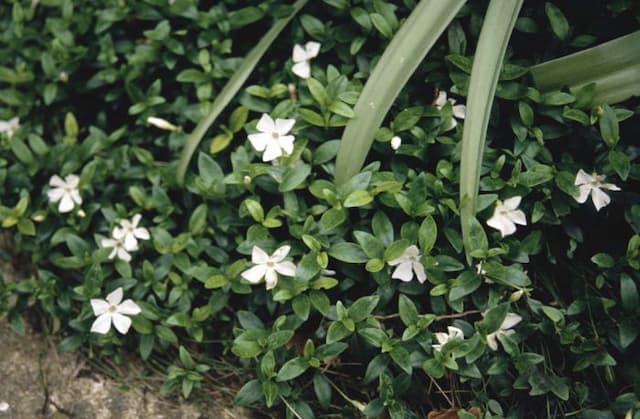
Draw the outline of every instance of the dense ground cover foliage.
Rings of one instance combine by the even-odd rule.
[[[634,98],[618,105],[592,104],[593,84],[576,91],[540,94],[526,70],[532,65],[637,31],[640,9],[633,1],[526,2],[514,27],[492,110],[481,172],[477,219],[471,220],[472,262],[465,259],[459,217],[460,149],[472,60],[487,2],[474,0],[464,6],[400,94],[378,133],[364,169],[341,185],[332,181],[340,138],[364,84],[388,42],[418,2],[411,0],[328,0],[308,2],[272,44],[241,91],[214,124],[189,167],[184,187],[175,180],[178,161],[188,132],[209,112],[213,100],[275,20],[292,12],[287,1],[136,0],[132,1],[13,0],[0,4],[0,222],[13,236],[13,244],[1,256],[30,262],[27,278],[14,282],[0,280],[0,310],[18,333],[24,329],[24,312],[33,306],[44,313],[49,330],[62,336],[61,351],[87,347],[94,356],[123,360],[123,353],[137,352],[143,360],[161,354],[175,357],[164,388],[189,396],[221,356],[234,360],[244,381],[235,401],[305,418],[323,415],[417,417],[441,408],[479,408],[486,417],[560,416],[615,417],[634,411],[640,402],[639,342],[640,188],[638,101]]]

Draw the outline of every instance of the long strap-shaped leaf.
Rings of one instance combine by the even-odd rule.
[[[471,218],[475,216],[481,167],[486,134],[494,96],[504,56],[517,16],[524,0],[491,0],[482,27],[473,63],[468,94],[461,155],[460,211],[463,240],[468,263],[472,262],[469,254],[471,250],[470,236]]]
[[[587,84],[595,83],[595,92],[592,102],[593,106],[604,103],[617,103],[634,96],[640,96],[640,30],[594,47],[566,56],[533,66],[530,70],[537,87],[544,92],[554,91],[567,86],[573,91]]]
[[[269,30],[246,56],[241,65],[217,96],[212,105],[209,114],[199,122],[193,132],[188,136],[183,149],[177,171],[177,180],[180,185],[184,183],[184,178],[187,168],[192,156],[206,132],[215,121],[218,116],[233,98],[249,76],[261,58],[279,34],[289,22],[309,0],[298,0],[293,6],[293,11],[289,16],[277,20]]]
[[[463,5],[466,0],[422,0],[415,8],[393,38],[375,67],[366,84],[354,109],[355,117],[348,122],[343,134],[336,162],[335,178],[337,183],[344,183],[360,170],[367,156],[376,132],[397,96],[417,67]]]

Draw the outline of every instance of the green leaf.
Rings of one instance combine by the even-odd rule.
[[[474,249],[471,239],[471,230],[477,207],[477,200],[486,134],[494,96],[505,52],[517,17],[524,0],[505,2],[497,0],[492,0],[487,10],[474,57],[473,67],[469,87],[466,108],[465,128],[463,132],[460,177],[460,212],[463,240],[467,261],[471,262],[470,252]]]
[[[394,101],[417,67],[463,5],[465,0],[451,0],[446,2],[421,0],[397,32],[373,70],[354,108],[355,118],[349,120],[344,131],[336,162],[335,177],[337,183],[341,184],[346,182],[359,172],[365,160],[375,136],[376,132]],[[391,29],[385,26],[386,22],[382,15],[374,18],[372,13],[371,20],[375,19],[376,29],[391,36]]]
[[[410,245],[409,241],[405,239],[401,239],[392,243],[384,252],[384,260],[387,261],[393,260],[399,258]]]
[[[591,261],[599,267],[602,268],[606,269],[607,268],[611,268],[615,265],[615,261],[612,256],[606,253],[599,253],[597,254],[596,254],[591,257]]]
[[[288,23],[309,0],[298,0],[292,7],[292,11],[290,15],[284,18],[279,19],[271,25],[269,31],[264,35],[247,55],[240,66],[219,93],[210,108],[208,115],[198,123],[196,127],[186,140],[185,145],[182,151],[176,174],[177,183],[183,185],[188,165],[194,152],[210,126],[214,123],[218,116],[235,96],[269,47]]]
[[[455,301],[460,299],[467,295],[472,293],[479,288],[482,283],[482,277],[474,272],[468,271],[463,271],[458,277],[454,283],[455,285],[450,289],[449,294],[449,301]]]
[[[631,162],[630,158],[628,154],[620,151],[615,150],[611,150],[608,155],[609,162],[613,168],[623,181],[626,181],[630,172],[631,168]]]
[[[372,313],[379,301],[379,296],[375,295],[371,296],[362,297],[355,301],[348,310],[348,317],[352,319],[356,323],[362,321],[368,317]]]
[[[393,131],[397,133],[408,130],[414,127],[422,117],[423,108],[418,106],[419,107],[414,107],[405,109],[400,112],[396,116],[393,121]]]
[[[604,141],[610,147],[614,147],[618,142],[620,138],[619,131],[619,125],[617,117],[615,112],[609,105],[605,104],[603,107],[603,112],[599,119],[599,124],[600,132]]]
[[[72,335],[62,340],[58,346],[58,351],[62,353],[74,351],[82,345],[83,340],[81,335]]]
[[[194,235],[198,235],[202,234],[205,230],[207,226],[207,210],[208,208],[206,204],[201,204],[195,209],[190,218],[188,227],[190,232]]]
[[[234,343],[231,349],[232,353],[241,358],[253,358],[257,356],[262,353],[262,349],[257,342],[249,341],[243,341]]]
[[[474,217],[470,217],[469,221],[469,226],[468,249],[471,253],[479,251],[486,252],[488,249],[488,240],[485,232],[483,227],[479,221]]]
[[[561,10],[556,6],[548,1],[545,5],[545,13],[550,22],[551,28],[553,32],[560,40],[565,41],[568,39],[570,27],[568,22]]]
[[[622,273],[620,279],[620,292],[622,304],[623,309],[628,312],[633,312],[637,311],[640,307],[640,299],[637,287],[634,281],[630,276],[625,273]]]
[[[373,215],[372,222],[372,230],[375,236],[382,242],[384,246],[389,246],[393,241],[394,237],[394,233],[393,226],[387,215],[383,212],[379,211]]]
[[[321,109],[326,109],[329,104],[330,100],[325,88],[320,82],[313,78],[307,78],[307,85],[311,94],[314,99],[319,105]]]
[[[384,253],[384,245],[378,238],[371,234],[366,232],[356,230],[353,234],[360,245],[362,249],[367,256],[372,259],[377,258],[382,258]]]
[[[328,345],[329,344],[337,342],[349,336],[352,332],[347,329],[344,325],[342,321],[335,321],[330,324],[327,333],[326,341]]]
[[[594,47],[566,56],[539,64],[530,68],[536,86],[542,92],[550,92],[560,90],[565,86],[569,86],[569,90],[576,95],[576,107],[583,108],[604,103],[612,104],[621,102],[633,96],[640,96],[640,30]]]
[[[364,190],[358,190],[354,191],[348,195],[343,204],[347,208],[364,206],[368,204],[373,201],[373,197],[368,191]]]
[[[385,38],[390,39],[393,35],[393,30],[392,28],[383,16],[377,13],[370,14],[370,18],[374,26]]]
[[[561,311],[553,307],[547,306],[542,306],[542,310],[546,316],[550,319],[555,323],[561,322],[564,318],[564,316]]]
[[[300,357],[296,357],[286,362],[282,367],[278,373],[276,380],[277,382],[287,381],[295,378],[304,373],[309,367],[308,361]]]
[[[329,255],[335,259],[345,262],[350,263],[362,264],[367,262],[368,258],[359,245],[354,243],[346,242],[340,242],[342,243],[337,243],[331,246],[328,252]]]
[[[403,294],[400,294],[398,304],[400,317],[405,326],[409,326],[415,324],[418,320],[418,312],[416,308],[414,303],[408,297]]]
[[[338,100],[331,103],[329,110],[335,114],[342,116],[349,119],[354,118],[355,114],[353,110],[350,106],[343,102]]]
[[[301,164],[293,167],[289,167],[283,176],[280,184],[278,188],[280,192],[286,192],[294,190],[304,182],[311,172],[311,166],[306,164]]]
[[[412,374],[412,369],[410,355],[408,351],[403,347],[398,345],[389,353],[393,361],[405,372],[410,375]]]
[[[262,390],[262,386],[259,380],[255,379],[245,383],[235,396],[234,400],[234,404],[241,406],[248,406],[253,404],[259,401],[263,396]]]
[[[322,373],[318,371],[314,375],[313,380],[314,392],[317,398],[320,405],[323,409],[327,409],[331,405],[332,390],[329,382]]]
[[[423,221],[420,226],[418,233],[418,238],[419,244],[421,249],[424,254],[428,254],[432,250],[435,243],[437,239],[437,224],[432,216],[428,215]]]
[[[322,233],[326,233],[331,231],[341,225],[346,221],[347,217],[347,213],[345,209],[331,208],[324,213],[321,218],[319,224]]]

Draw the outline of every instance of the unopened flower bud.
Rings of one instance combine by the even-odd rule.
[[[391,138],[390,144],[391,148],[395,151],[396,150],[400,147],[402,143],[402,139],[398,136],[395,136]]]
[[[77,213],[78,217],[83,218],[87,215],[86,214],[82,209],[79,209]]]
[[[252,180],[251,176],[245,175],[243,179],[243,184],[247,186],[251,184]]]
[[[69,79],[69,76],[67,72],[65,71],[61,71],[59,75],[59,80],[64,83],[67,83]]]
[[[37,222],[41,222],[45,220],[45,214],[43,211],[39,211],[32,216],[33,221]]]
[[[521,289],[512,293],[509,298],[509,302],[517,302],[521,298],[524,293],[525,292]]]
[[[155,117],[148,117],[146,122],[156,127],[161,129],[170,131],[174,131],[178,130],[178,127],[176,126],[164,119]]]
[[[0,412],[7,412],[9,410],[10,406],[7,402],[3,401],[1,401],[0,404]]]

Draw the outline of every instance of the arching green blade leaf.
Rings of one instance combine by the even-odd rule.
[[[568,86],[571,91],[576,91],[588,84],[595,83],[595,90],[591,105],[597,105],[605,103],[617,103],[625,100],[633,96],[640,96],[640,30],[594,47],[569,55],[533,66],[530,70],[536,85],[542,92],[549,92]]]
[[[504,56],[515,22],[524,0],[491,0],[484,21],[479,38],[472,69],[466,107],[466,116],[464,126],[461,157],[460,201],[461,222],[463,241],[468,262],[471,263],[470,253],[473,248],[470,239],[471,221],[476,212],[480,174],[486,135],[490,114]]]
[[[199,122],[194,130],[187,138],[181,156],[177,171],[177,180],[180,185],[184,184],[184,179],[187,168],[192,156],[206,132],[220,114],[240,89],[259,61],[275,39],[288,23],[309,0],[298,0],[293,6],[293,11],[289,16],[277,20],[269,30],[246,56],[240,67],[229,80],[213,102],[209,114]]]
[[[466,0],[422,0],[415,8],[393,38],[372,72],[364,88],[354,109],[355,117],[349,121],[343,134],[336,162],[335,179],[339,184],[348,180],[361,169],[371,146],[376,132],[397,96],[417,67],[463,5]]]

